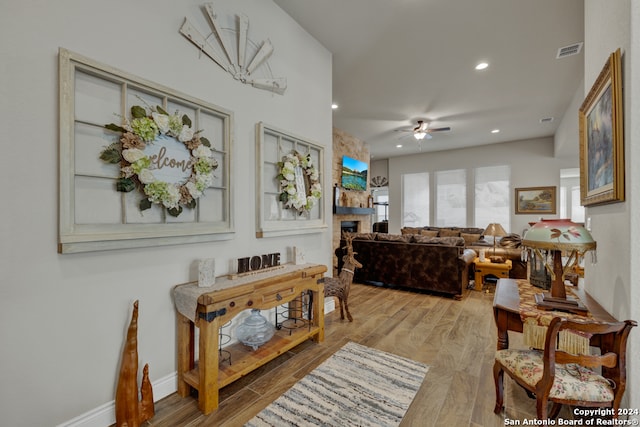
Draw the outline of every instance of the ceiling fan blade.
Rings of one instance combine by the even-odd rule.
[[[449,127],[442,127],[440,128],[431,128],[427,129],[427,132],[438,132],[445,131],[449,131],[452,129]]]

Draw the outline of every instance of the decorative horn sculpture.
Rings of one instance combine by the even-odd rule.
[[[137,374],[138,370],[137,331],[138,307],[138,301],[136,300],[133,305],[134,308],[131,321],[127,331],[126,342],[123,351],[119,377],[116,392],[115,402],[116,422],[116,427],[138,427],[147,420],[153,417],[154,411],[153,393],[148,374],[149,369],[147,363],[143,369],[143,377],[141,387],[141,402],[138,401]]]

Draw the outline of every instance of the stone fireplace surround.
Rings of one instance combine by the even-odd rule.
[[[369,151],[363,142],[352,136],[336,128],[333,128],[333,149],[331,189],[336,184],[340,185],[342,158],[345,155],[365,162],[370,165],[370,156]],[[333,261],[333,272],[335,277],[337,274],[337,259],[335,256],[335,250],[340,245],[341,228],[342,221],[350,221],[357,222],[357,232],[364,233],[372,231],[372,215],[368,214],[361,214],[347,213],[345,214],[333,214],[333,240],[332,247],[334,252]],[[351,191],[340,188],[341,193],[346,191],[351,206],[357,207],[362,206],[367,206],[370,189],[369,185],[366,191]],[[328,198],[331,192],[325,191],[325,194]]]

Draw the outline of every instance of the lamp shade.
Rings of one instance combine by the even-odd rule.
[[[498,237],[502,237],[507,235],[507,233],[501,225],[502,224],[496,223],[490,223],[487,227],[484,232],[484,235]]]
[[[582,254],[588,251],[596,248],[596,243],[587,229],[580,224],[575,223],[568,219],[550,219],[546,220],[542,220],[534,224],[525,234],[522,241],[523,246],[546,250],[556,250],[567,251],[574,250]]]

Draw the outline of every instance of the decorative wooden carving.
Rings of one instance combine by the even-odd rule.
[[[123,351],[118,382],[116,392],[115,402],[116,422],[116,427],[138,427],[147,420],[153,417],[154,413],[153,393],[148,374],[149,369],[147,363],[143,369],[143,377],[141,387],[141,402],[138,401],[137,375],[138,369],[137,330],[138,308],[138,301],[136,300],[133,305],[133,311],[132,318],[127,333],[125,345]]]
[[[353,251],[352,241],[353,237],[347,233],[343,233],[343,237],[346,242],[347,255],[343,257],[344,265],[337,278],[325,278],[324,297],[337,297],[339,302],[340,312],[340,318],[344,319],[345,311],[349,322],[354,321],[348,309],[348,298],[351,284],[353,280],[354,272],[354,268],[362,268],[362,264],[355,259],[356,252]]]

